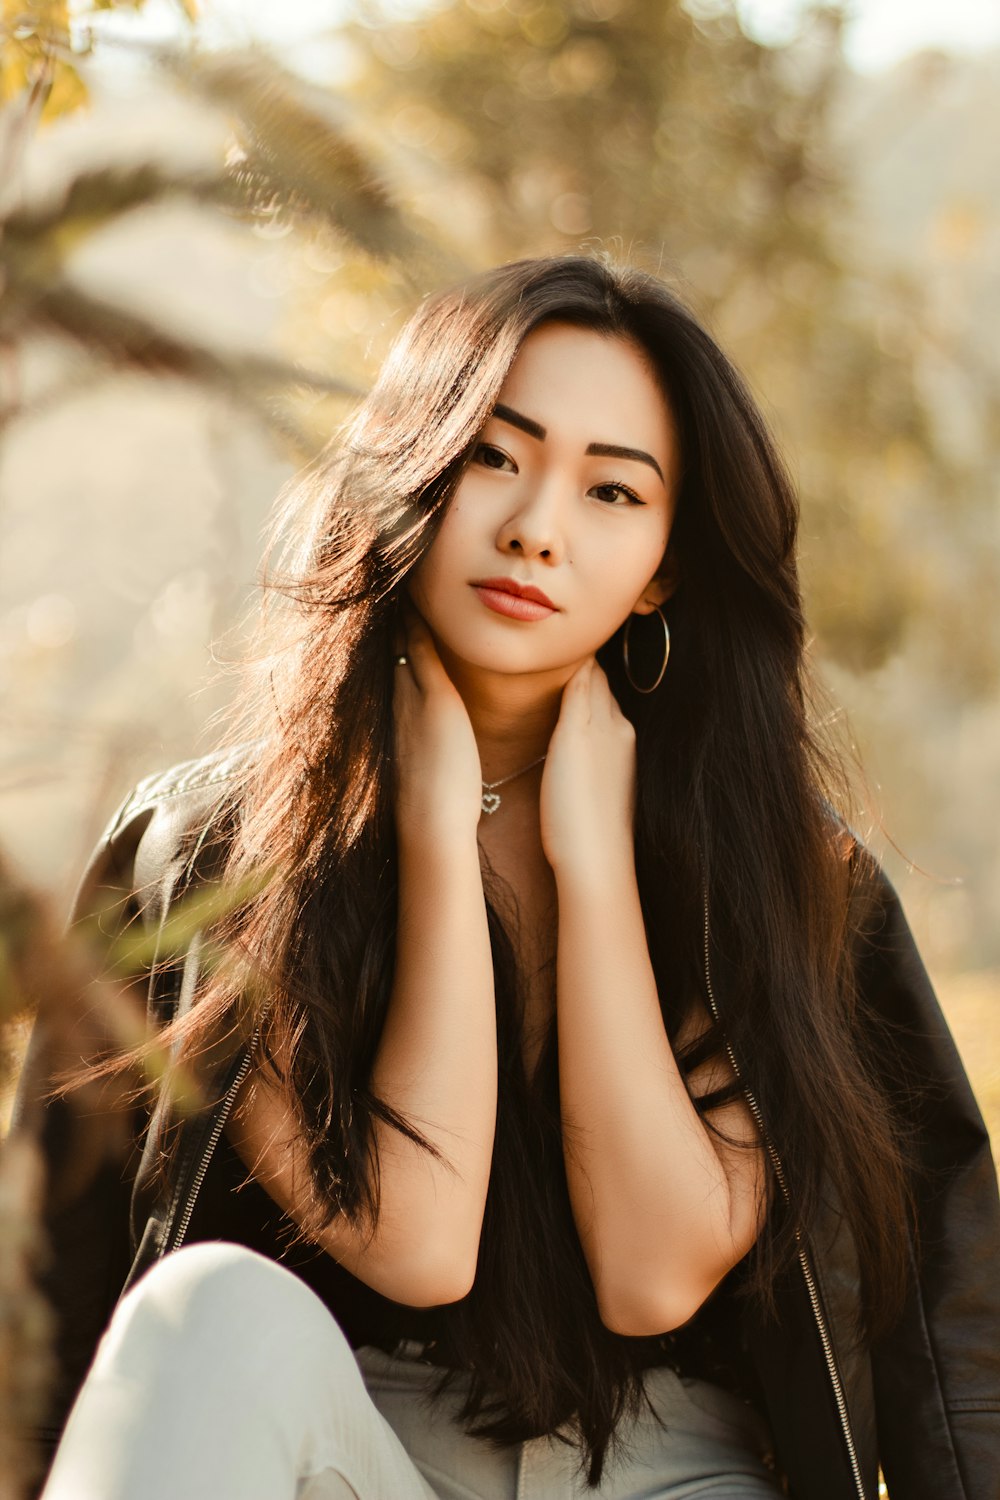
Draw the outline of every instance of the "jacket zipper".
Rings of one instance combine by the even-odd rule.
[[[867,1500],[855,1442],[851,1427],[844,1388],[810,1259],[800,1231],[796,1228],[797,1255],[822,1348],[858,1500]],[[761,1110],[755,1096],[743,1079],[737,1060],[723,1028],[711,976],[709,911],[707,892],[704,897],[704,969],[707,997],[713,1019],[722,1032],[726,1054],[766,1148],[779,1188],[786,1203],[791,1207],[791,1197],[782,1161],[765,1127]]]
[[[218,1111],[212,1130],[191,1184],[179,1220],[169,1233],[163,1253],[179,1250],[186,1236],[199,1192],[237,1094],[249,1071],[259,1032],[255,1031],[235,1076]]]

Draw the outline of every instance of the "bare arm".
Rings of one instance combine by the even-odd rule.
[[[374,1123],[380,1168],[380,1212],[374,1235],[341,1216],[316,1237],[322,1248],[378,1292],[410,1305],[435,1305],[464,1297],[474,1278],[493,1149],[497,1096],[496,1018],[492,959],[476,837],[481,777],[474,737],[464,709],[421,623],[410,630],[410,666],[397,671],[396,699],[399,859],[399,899],[396,970],[387,1016],[372,1074],[373,1091],[411,1121],[441,1154],[440,1160],[390,1128]],[[311,1216],[313,1193],[304,1146],[289,1102],[261,1072],[240,1101],[228,1133],[246,1166],[286,1212],[304,1226]]]
[[[543,777],[542,826],[544,849],[555,873],[558,895],[557,1014],[564,1149],[573,1211],[605,1324],[624,1334],[662,1333],[687,1321],[759,1234],[764,1182],[764,1154],[747,1108],[739,1100],[714,1113],[717,1126],[746,1146],[727,1146],[699,1119],[666,1035],[645,935],[634,866],[633,837],[635,738],[596,662],[579,669],[567,686]],[[721,1063],[691,1080],[695,1092],[707,1092],[727,1081]],[[708,1019],[691,1015],[689,1026],[696,1035]]]
[[[713,1123],[742,1145],[729,1146],[708,1130],[694,1107],[666,1035],[649,958],[632,861],[623,857],[620,867],[600,870],[600,879],[561,879],[557,979],[561,1103],[568,1180],[575,1217],[605,1323],[625,1334],[664,1332],[687,1321],[733,1265],[747,1252],[759,1233],[765,1159],[748,1109],[739,1099],[714,1112]],[[691,1079],[694,1094],[706,1093],[728,1081],[728,1064],[707,1064]],[[692,1014],[683,1041],[707,1026]]]

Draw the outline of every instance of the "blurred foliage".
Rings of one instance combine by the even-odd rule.
[[[89,48],[88,18],[113,10],[142,11],[148,0],[97,0],[90,6],[79,4],[72,8],[73,28],[70,22],[70,7],[62,0],[3,0],[0,15],[0,104],[28,95],[35,97],[43,120],[51,120],[85,106],[90,96],[78,65],[78,57]],[[174,0],[175,6],[190,24],[197,20],[197,0]]]
[[[310,426],[301,419],[319,397],[355,398],[355,385],[327,371],[307,370],[250,348],[234,351],[175,334],[151,315],[89,293],[73,282],[72,259],[90,240],[127,216],[169,199],[183,199],[208,214],[222,212],[253,225],[295,231],[308,241],[325,232],[352,257],[397,265],[410,290],[457,264],[415,228],[384,183],[377,160],[352,137],[349,123],[327,93],[307,86],[265,56],[253,51],[223,55],[164,51],[159,60],[178,85],[222,116],[234,133],[226,160],[200,170],[151,159],[128,165],[112,159],[80,168],[57,193],[6,194],[0,205],[0,278],[5,289],[0,311],[0,343],[12,356],[41,336],[56,336],[105,368],[129,368],[182,378],[219,389],[256,413],[289,442],[298,459],[309,458],[329,433],[329,411],[321,407]],[[38,82],[7,106],[6,181],[14,182],[17,154],[39,109]],[[21,413],[16,391],[0,412],[0,423]]]
[[[928,649],[954,690],[978,694],[996,685],[997,631],[969,613],[938,573],[933,531],[942,520],[942,497],[968,512],[994,503],[989,461],[972,474],[947,456],[925,388],[924,367],[931,353],[919,288],[874,271],[851,250],[851,197],[834,142],[832,115],[846,70],[841,44],[841,6],[814,4],[794,45],[765,48],[741,31],[735,4],[722,0],[448,0],[403,18],[393,5],[368,0],[350,31],[358,62],[351,95],[392,141],[414,205],[464,256],[484,264],[524,254],[592,247],[611,250],[673,278],[747,373],[797,465],[804,509],[804,565],[810,611],[822,647],[856,671],[881,666],[917,620],[936,620]],[[996,555],[983,560],[981,589],[995,588],[1000,572]]]
[[[309,87],[262,54],[205,55],[173,56],[171,66],[180,81],[214,106],[225,108],[235,122],[243,144],[230,157],[231,200],[252,215],[305,228],[328,227],[355,251],[379,261],[396,261],[405,267],[415,289],[420,285],[421,261],[425,274],[441,256],[437,248],[422,240],[394,203],[370,151],[366,153],[352,136],[350,118],[329,92]]]
[[[74,1080],[69,1102],[74,1117],[73,1140],[65,1144],[57,1181],[47,1184],[48,1203],[69,1201],[86,1190],[94,1174],[109,1160],[123,1163],[132,1148],[132,1107],[143,1079],[165,1091],[180,1115],[203,1107],[210,1071],[232,1053],[233,1035],[223,1036],[198,1071],[178,1061],[168,1049],[146,1035],[144,977],[153,961],[182,960],[192,942],[199,941],[200,965],[215,970],[239,961],[222,943],[201,937],[259,887],[257,880],[238,888],[207,885],[177,906],[166,923],[152,935],[139,923],[110,938],[120,913],[114,902],[64,933],[47,900],[31,890],[0,860],[0,1103],[10,1097],[29,1025],[37,1025],[45,1046],[27,1060],[28,1082],[22,1093],[22,1112],[0,1155],[0,1500],[19,1500],[37,1471],[31,1431],[44,1421],[46,1396],[53,1373],[50,1346],[53,1329],[49,1308],[37,1288],[37,1275],[47,1253],[40,1221],[46,1171],[38,1138],[44,1090]],[[140,1048],[142,1066],[108,1077],[78,1078],[84,1061],[118,1054]]]
[[[26,94],[43,95],[45,113],[51,118],[78,108],[87,98],[86,88],[69,59],[72,53],[68,6],[61,0],[3,0],[0,21],[0,99],[3,103]]]
[[[70,112],[86,103],[87,91],[76,69],[70,61],[71,47],[67,6],[59,0],[39,0],[33,4],[22,4],[15,0],[3,0],[0,40],[0,101],[5,102],[28,94],[37,100],[37,107],[48,119]]]
[[[188,48],[146,50],[180,92],[197,97],[227,124],[232,140],[226,157],[203,171],[153,158],[122,166],[110,142],[106,161],[95,160],[65,183],[60,193],[25,191],[19,162],[36,127],[89,103],[86,64],[92,44],[87,22],[108,10],[140,11],[146,0],[102,0],[72,7],[49,0],[4,0],[0,33],[0,285],[0,345],[8,352],[2,420],[22,414],[16,381],[17,353],[39,337],[55,334],[103,368],[137,369],[194,381],[223,391],[263,418],[299,459],[309,457],[326,437],[341,400],[358,395],[353,383],[324,372],[302,370],[251,348],[235,352],[176,336],[151,315],[88,295],[72,282],[72,259],[114,223],[168,200],[184,200],[208,214],[221,212],[278,235],[293,230],[310,244],[325,234],[349,258],[396,264],[411,297],[428,282],[459,270],[434,243],[417,233],[386,187],[374,150],[353,139],[351,118],[328,91],[312,88],[257,51],[223,54]],[[197,19],[195,0],[174,0],[189,23]],[[74,394],[86,380],[74,375],[54,397]],[[304,428],[298,419],[316,405],[315,419]]]
[[[86,242],[125,216],[169,198],[183,198],[210,213],[221,210],[257,221],[285,214],[297,226],[318,219],[361,254],[417,258],[418,241],[379,182],[377,170],[363,158],[334,118],[304,105],[302,87],[257,55],[179,60],[166,53],[165,61],[207,104],[229,117],[242,133],[227,162],[201,171],[165,166],[153,159],[123,167],[111,160],[79,168],[58,193],[7,194],[0,212],[0,273],[5,290],[0,309],[0,341],[11,354],[43,335],[54,335],[106,366],[142,369],[215,386],[253,410],[292,441],[300,456],[311,455],[319,439],[298,429],[294,414],[294,390],[355,396],[355,388],[331,375],[305,371],[252,350],[228,351],[176,335],[130,307],[99,299],[72,282],[72,259]],[[12,157],[36,108],[37,90],[27,90],[8,107],[6,148]],[[20,408],[15,399],[0,416],[15,417]]]
[[[50,1350],[53,1318],[37,1287],[37,1271],[45,1256],[44,1236],[39,1222],[44,1183],[42,1153],[32,1130],[25,1130],[4,1143],[0,1159],[0,1500],[19,1500],[35,1475],[36,1461],[29,1433],[42,1420],[52,1368]],[[57,929],[44,902],[21,885],[4,862],[0,860],[0,1100],[10,1091],[28,1023],[42,995],[50,996],[69,1015],[79,1006],[78,976],[64,959]]]

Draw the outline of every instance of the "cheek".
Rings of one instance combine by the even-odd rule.
[[[433,540],[418,566],[418,570],[426,572],[430,576],[439,576],[453,569],[468,552],[468,513],[455,498],[441,521]]]
[[[439,576],[439,557],[427,554],[408,579],[408,594],[413,603],[423,616],[428,619],[440,610],[439,600],[447,593]]]
[[[429,548],[409,576],[407,588],[410,597],[418,609],[425,614],[434,604],[454,592],[454,585],[461,568],[461,559],[466,554],[453,521],[453,511],[449,511]]]
[[[589,589],[596,604],[608,613],[621,611],[623,619],[631,609],[632,605],[661,567],[665,555],[669,528],[661,524],[640,537],[630,538],[628,546],[612,547],[605,542],[591,549],[588,561]]]

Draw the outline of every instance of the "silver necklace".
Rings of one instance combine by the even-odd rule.
[[[544,754],[528,765],[505,777],[489,783],[482,782],[482,796],[481,807],[482,813],[492,814],[497,811],[501,803],[500,795],[496,789],[525,774],[547,758]]]

